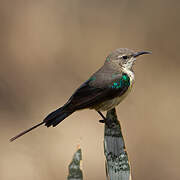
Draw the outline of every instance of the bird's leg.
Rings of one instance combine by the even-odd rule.
[[[107,121],[106,117],[99,111],[97,111],[103,119],[104,120],[99,120],[100,123],[105,123],[105,121]]]
[[[99,111],[97,111],[103,119],[104,120],[99,120],[100,123],[105,123],[105,125],[107,125],[109,127],[113,126],[112,125],[112,124],[111,120],[109,120]]]

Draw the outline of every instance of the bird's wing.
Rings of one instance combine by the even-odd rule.
[[[86,108],[90,108],[95,105],[100,103],[106,100],[111,99],[115,97],[120,96],[125,93],[128,88],[130,84],[130,79],[127,74],[122,74],[120,77],[114,78],[107,83],[100,87],[98,87],[95,82],[93,86],[91,82],[93,81],[92,78],[80,86],[70,98],[67,103],[72,109],[77,110]]]

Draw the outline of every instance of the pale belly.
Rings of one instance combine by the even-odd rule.
[[[126,92],[122,95],[118,97],[114,98],[110,100],[104,101],[104,102],[97,105],[92,108],[95,109],[97,111],[107,111],[114,108],[115,107],[128,95],[132,88],[132,85],[131,85]]]

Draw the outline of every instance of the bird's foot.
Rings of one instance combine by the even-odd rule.
[[[100,123],[105,123],[105,120],[99,120]]]
[[[112,127],[112,122],[105,117],[100,111],[97,111],[101,116],[103,119],[98,121],[101,123],[106,123],[104,124],[108,126],[106,127],[110,127],[108,128]]]
[[[106,120],[102,119],[104,120],[99,120],[100,123],[104,123],[107,127],[112,128],[113,126],[112,122],[110,120],[104,119]]]

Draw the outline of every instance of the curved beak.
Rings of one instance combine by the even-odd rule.
[[[135,58],[141,55],[146,54],[153,54],[151,52],[145,51],[142,51],[134,53],[133,57],[135,57]]]

